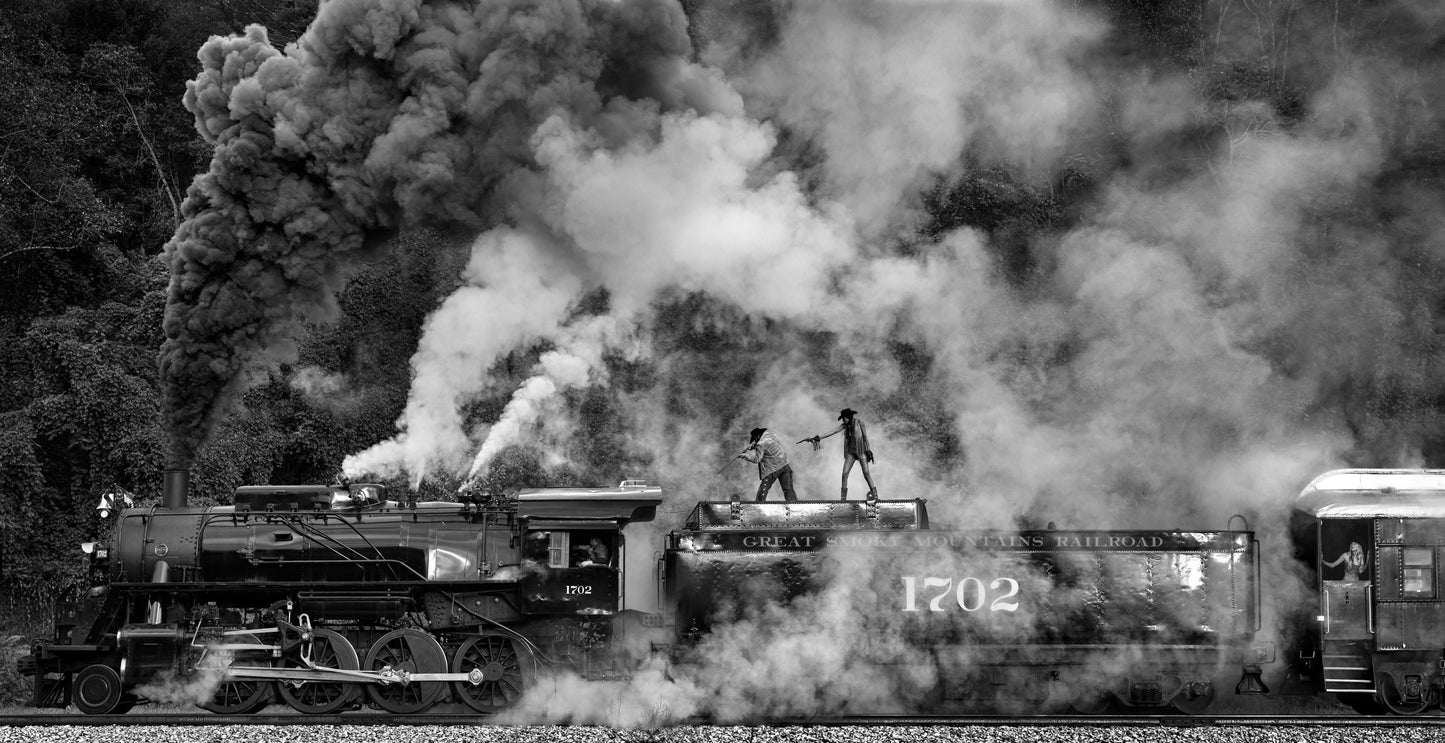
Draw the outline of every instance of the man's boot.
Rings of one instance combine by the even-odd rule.
[[[839,499],[846,501],[847,499],[847,488],[843,487],[841,490],[841,498]]]

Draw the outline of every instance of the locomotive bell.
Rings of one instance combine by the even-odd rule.
[[[128,507],[133,507],[132,497],[128,494],[119,495],[114,492],[106,492],[101,495],[100,500],[96,508],[98,512],[99,516],[102,520],[109,519],[113,511],[119,510],[121,506]]]

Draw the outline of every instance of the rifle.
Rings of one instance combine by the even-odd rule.
[[[720,475],[734,463],[739,459],[743,458],[746,452],[737,455],[719,470],[715,473],[715,477],[716,476]]]

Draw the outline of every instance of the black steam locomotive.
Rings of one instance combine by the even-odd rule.
[[[656,518],[663,492],[631,480],[609,489],[540,489],[507,498],[451,503],[393,501],[379,485],[242,487],[229,506],[187,507],[184,472],[167,473],[165,507],[118,511],[109,545],[91,545],[92,586],[59,610],[53,636],[35,642],[21,670],[34,675],[35,706],[74,706],[91,714],[123,713],[141,700],[165,700],[175,687],[206,688],[201,706],[219,713],[247,713],[277,702],[311,714],[368,706],[402,714],[434,710],[496,712],[510,708],[541,674],[567,671],[589,679],[622,679],[659,653],[683,672],[701,657],[721,624],[750,621],[761,607],[796,606],[846,580],[857,584],[859,622],[911,650],[899,663],[930,663],[938,682],[901,706],[913,711],[1059,705],[1090,713],[1112,704],[1200,712],[1226,684],[1243,694],[1267,693],[1261,668],[1275,659],[1272,645],[1254,640],[1261,621],[1260,544],[1247,528],[1219,531],[960,531],[932,528],[923,501],[703,502],[672,532]],[[1348,471],[1322,475],[1301,497],[1294,532],[1297,554],[1321,576],[1319,621],[1311,615],[1287,677],[1292,685],[1412,714],[1438,703],[1445,656],[1428,629],[1441,626],[1435,565],[1444,532],[1445,474]],[[1361,545],[1350,576],[1335,582],[1333,551],[1346,538]]]

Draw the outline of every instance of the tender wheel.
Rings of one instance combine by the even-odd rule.
[[[482,713],[496,713],[509,708],[515,704],[528,686],[532,673],[532,657],[525,651],[519,652],[515,638],[501,635],[485,635],[468,639],[456,652],[451,663],[451,672],[472,674],[476,683],[471,680],[452,682],[455,695],[469,707]]]
[[[249,714],[257,712],[270,704],[274,698],[275,688],[270,681],[247,679],[223,681],[217,688],[211,699],[199,705],[216,714]],[[216,665],[203,665],[203,673],[221,673],[232,666],[271,667],[270,651],[250,650],[235,651],[230,661],[222,666]],[[239,644],[264,644],[258,637],[248,634],[229,636],[225,642]]]
[[[1428,687],[1420,689],[1417,693],[1420,698],[1418,701],[1403,701],[1403,696],[1396,684],[1392,675],[1387,673],[1382,673],[1377,676],[1377,684],[1380,699],[1387,708],[1396,714],[1407,716],[1418,715],[1430,707],[1436,700],[1430,692]]]
[[[372,645],[367,652],[365,667],[376,672],[388,669],[401,674],[420,673],[445,673],[447,668],[445,652],[439,643],[427,633],[412,627],[389,632]],[[410,714],[422,711],[433,704],[444,692],[446,684],[442,682],[421,682],[399,683],[367,685],[366,693],[371,702],[390,712],[398,714]]]
[[[360,694],[357,685],[352,683],[307,681],[298,684],[282,681],[278,685],[281,698],[291,707],[301,712],[311,714],[326,714],[335,712],[350,706]],[[360,667],[358,655],[351,643],[340,633],[327,629],[315,629],[313,635],[311,658],[313,664],[318,667],[357,671]],[[288,658],[283,665],[289,668],[305,668],[298,658]]]
[[[102,714],[123,713],[129,709],[125,702],[120,676],[116,670],[104,664],[95,664],[85,668],[75,675],[72,686],[72,698],[78,709],[85,714]]]
[[[1184,714],[1195,715],[1202,713],[1212,704],[1216,697],[1215,684],[1203,682],[1192,682],[1177,694],[1171,703],[1176,710]]]

